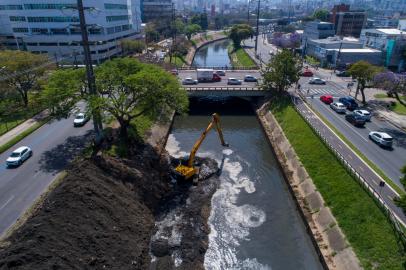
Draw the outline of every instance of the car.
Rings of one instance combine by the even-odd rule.
[[[369,138],[376,143],[381,146],[391,148],[393,144],[393,138],[388,134],[384,132],[373,131],[369,133]]]
[[[172,69],[171,72],[171,74],[177,76],[179,73],[177,69]]]
[[[228,81],[228,83],[226,84],[231,85],[241,85],[242,83],[242,81],[235,78],[229,78]]]
[[[359,115],[355,113],[349,113],[351,114],[346,114],[345,118],[347,121],[351,123],[355,126],[360,126],[360,127],[364,126],[366,121],[364,117]]]
[[[346,108],[345,105],[339,102],[334,102],[330,104],[330,108],[337,112],[338,113],[344,113],[346,112]]]
[[[226,72],[223,70],[217,70],[213,73],[215,73],[220,76],[226,76]]]
[[[246,75],[244,78],[244,82],[257,82],[257,78],[251,75]]]
[[[320,95],[320,100],[324,103],[328,105],[332,103],[333,101],[333,96],[329,95],[322,95],[321,97]]]
[[[182,82],[183,85],[194,85],[198,84],[198,81],[193,79],[189,77],[182,80]]]
[[[309,80],[309,84],[325,85],[326,83],[326,81],[322,79],[318,78],[313,78]]]
[[[6,162],[7,167],[17,167],[19,166],[25,161],[32,156],[33,152],[29,147],[25,146],[22,146],[13,151],[7,159]]]
[[[339,98],[339,102],[344,104],[347,108],[348,110],[352,111],[358,108],[358,105],[354,98],[353,98],[349,96],[345,96],[347,97],[343,97]]]
[[[84,113],[80,113],[76,114],[76,115],[73,121],[74,128],[75,127],[80,127],[85,125],[89,120],[90,119],[88,115]]]
[[[365,121],[371,121],[371,113],[369,111],[365,110],[354,110],[353,112],[358,115],[359,115],[365,119]]]
[[[337,71],[336,74],[337,77],[350,77],[350,74],[346,71],[344,70],[340,70],[342,71]]]
[[[308,69],[304,70],[301,74],[301,76],[306,77],[312,77],[314,75],[312,71]]]

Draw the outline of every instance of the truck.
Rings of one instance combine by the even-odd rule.
[[[213,69],[197,69],[197,78],[198,82],[217,82],[221,81],[221,77],[217,74],[215,73]]]

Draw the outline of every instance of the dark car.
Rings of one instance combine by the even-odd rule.
[[[336,74],[336,76],[341,77],[350,77],[350,75],[347,71],[343,70],[342,71],[338,71]]]
[[[358,108],[358,105],[354,98],[353,98],[349,96],[345,96],[347,97],[343,97],[339,99],[339,102],[344,104],[347,108],[348,110],[352,111]]]
[[[349,114],[348,113],[345,117],[346,120],[351,123],[355,126],[359,126],[361,127],[365,125],[365,118],[357,114],[353,113]]]

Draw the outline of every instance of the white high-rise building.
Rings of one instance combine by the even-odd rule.
[[[0,30],[1,42],[7,47],[13,47],[17,49],[26,50],[36,53],[47,54],[61,63],[72,63],[76,60],[79,64],[83,62],[83,57],[81,43],[81,32],[79,27],[79,18],[75,0],[0,0]],[[133,39],[140,35],[141,20],[139,0],[83,0],[85,11],[86,22],[88,26],[90,48],[93,62],[99,63],[121,52],[120,39]]]

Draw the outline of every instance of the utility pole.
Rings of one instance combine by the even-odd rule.
[[[174,3],[172,3],[172,28],[173,26],[172,33],[172,45],[170,49],[170,59],[169,63],[172,63],[173,50],[176,42],[176,28],[175,17],[176,19],[175,12]],[[176,61],[175,62],[176,64]]]
[[[83,1],[81,0],[77,0],[77,6],[79,15],[81,35],[82,35],[82,44],[84,52],[87,79],[89,92],[93,96],[97,96],[97,92],[93,68],[92,63],[91,54],[89,45],[87,28],[85,16],[84,12]],[[100,142],[102,138],[102,128],[103,130],[100,113],[98,109],[93,111],[93,120],[94,128],[96,135],[96,143]]]
[[[336,71],[337,67],[337,66],[340,62],[341,52],[343,43],[341,40],[340,43],[339,49],[337,55],[336,64],[335,62],[334,72]]]
[[[250,4],[251,0],[248,0],[247,7],[247,23],[249,26],[250,22]]]
[[[259,26],[260,10],[260,0],[258,0],[257,15],[256,28],[256,32],[255,49],[255,55],[257,55],[258,40],[259,32]]]

